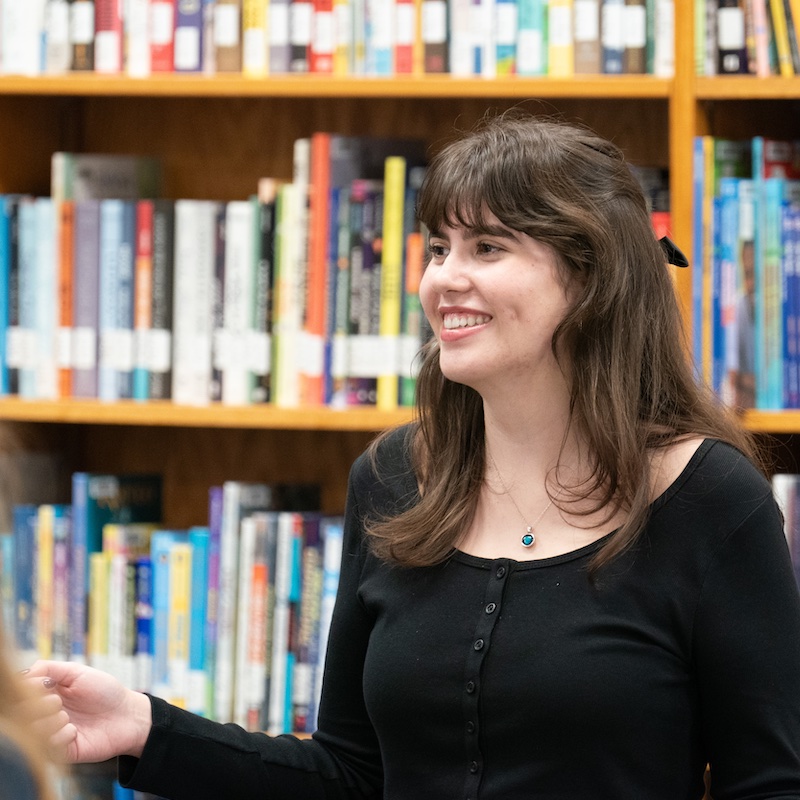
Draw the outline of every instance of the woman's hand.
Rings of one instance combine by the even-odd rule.
[[[72,662],[36,661],[23,677],[35,694],[27,703],[32,724],[49,743],[56,754],[68,762],[97,762],[121,755],[140,756],[152,724],[150,701],[144,694],[127,689],[116,678],[102,671]]]

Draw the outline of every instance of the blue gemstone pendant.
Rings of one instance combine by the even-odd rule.
[[[528,526],[527,531],[521,538],[521,542],[523,546],[527,548],[532,546],[535,542],[535,537],[533,533],[532,527]]]

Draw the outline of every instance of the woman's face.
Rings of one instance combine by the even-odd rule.
[[[526,235],[507,228],[491,215],[486,215],[486,225],[479,229],[448,227],[429,233],[430,261],[423,275],[420,287],[420,297],[425,313],[440,344],[440,364],[443,374],[450,380],[468,385],[483,395],[493,388],[533,387],[557,375],[564,380],[551,348],[553,332],[573,303],[556,253],[548,246]]]

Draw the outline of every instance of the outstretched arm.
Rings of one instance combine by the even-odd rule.
[[[27,682],[33,687],[38,683],[44,696],[36,724],[48,738],[52,747],[70,762],[100,762],[119,755],[140,756],[152,724],[150,700],[146,695],[127,689],[114,677],[104,672],[76,663],[39,660],[26,673]]]

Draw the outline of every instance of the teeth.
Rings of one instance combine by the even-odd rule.
[[[444,327],[447,329],[453,329],[471,327],[484,324],[489,321],[489,317],[484,315],[463,315],[449,314],[444,317]]]

